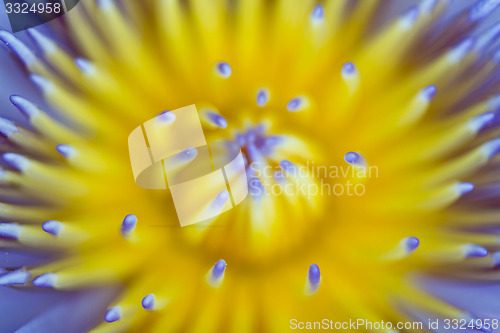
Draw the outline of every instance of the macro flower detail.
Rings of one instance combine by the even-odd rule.
[[[470,332],[498,330],[498,269],[500,262],[498,227],[500,222],[498,173],[500,146],[497,111],[500,106],[499,75],[500,0],[463,1],[429,0],[400,4],[393,10],[382,1],[312,0],[144,0],[85,0],[56,21],[15,35],[0,29],[3,51],[12,58],[0,66],[13,67],[29,81],[25,89],[9,97],[17,112],[0,117],[2,159],[0,174],[0,246],[12,259],[0,261],[0,309],[5,309],[5,319],[0,318],[0,332],[284,332],[327,320],[327,326],[364,319],[359,331],[379,331],[372,326],[384,322],[384,332],[446,331],[446,320],[464,320]],[[241,204],[208,221],[181,228],[168,191],[142,189],[134,183],[126,140],[132,130],[154,116],[165,125],[176,123],[174,110],[194,103],[197,107],[207,141],[223,141],[227,154],[242,150],[250,194]],[[182,151],[185,164],[192,162],[193,149]],[[226,204],[231,194],[223,190],[216,198]],[[34,87],[43,98],[27,97]]]

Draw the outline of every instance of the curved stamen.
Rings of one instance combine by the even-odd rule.
[[[311,21],[313,24],[317,24],[323,22],[325,14],[324,13],[324,7],[320,4],[319,4],[315,6],[311,14]]]
[[[344,159],[347,163],[353,166],[358,167],[366,167],[367,165],[367,163],[365,159],[360,153],[353,152],[349,152],[345,154]]]
[[[60,144],[56,146],[56,148],[57,152],[66,158],[71,158],[77,155],[78,153],[78,152],[73,146],[66,144]]]
[[[488,112],[486,113],[485,113],[475,117],[469,121],[468,125],[470,129],[474,132],[478,132],[481,130],[492,121],[495,117],[495,113],[493,112]]]
[[[222,128],[226,128],[228,124],[227,125],[227,120],[221,115],[213,111],[209,110],[205,113],[207,119],[209,122],[217,127]]]
[[[113,322],[120,320],[122,316],[122,311],[121,306],[115,306],[110,308],[109,308],[106,313],[104,318],[106,322],[110,323]]]
[[[347,62],[342,66],[341,73],[341,77],[345,84],[347,88],[349,95],[351,96],[355,94],[360,84],[360,75],[358,70],[356,66],[351,62]]]
[[[488,250],[482,246],[475,244],[467,244],[462,246],[462,252],[465,258],[484,257],[488,256]]]
[[[404,245],[408,253],[411,253],[415,251],[418,247],[420,243],[419,239],[416,237],[411,236],[404,239],[403,240]]]
[[[257,92],[256,99],[257,105],[260,107],[264,107],[269,101],[270,97],[270,93],[268,89],[266,88],[260,88]]]
[[[302,111],[308,108],[310,103],[309,102],[308,98],[304,96],[296,96],[288,102],[287,106],[287,110],[291,112],[295,112]]]
[[[12,223],[0,223],[0,236],[12,239],[18,239],[23,229],[24,228],[20,225]]]
[[[311,295],[316,293],[320,285],[321,280],[321,276],[319,268],[320,267],[316,264],[311,264],[309,268],[306,283],[305,293],[308,295]]]
[[[474,190],[475,187],[474,184],[473,184],[469,182],[460,182],[455,185],[456,190],[460,196],[468,193]]]
[[[215,288],[219,287],[221,285],[224,278],[224,275],[226,267],[226,262],[222,259],[221,259],[211,268],[207,274],[207,281],[209,285]]]
[[[11,51],[15,53],[18,58],[22,61],[24,65],[28,67],[37,61],[35,54],[22,42],[13,35],[5,30],[0,30],[0,39]]]
[[[230,65],[228,63],[224,62],[218,62],[215,67],[215,70],[218,75],[219,76],[223,78],[228,78],[230,77],[232,73],[232,69]]]
[[[59,235],[64,226],[63,225],[61,222],[53,220],[51,220],[44,222],[42,225],[42,229],[46,232],[55,236]]]
[[[155,119],[158,123],[160,125],[168,125],[175,121],[176,117],[174,113],[170,111],[167,110],[160,113],[158,115]]]
[[[29,279],[31,276],[31,274],[22,269],[17,269],[19,270],[11,271],[2,275],[0,275],[0,286],[17,285],[26,284]]]
[[[145,296],[144,297],[141,302],[142,307],[147,310],[150,311],[151,311],[154,309],[155,305],[155,295],[153,294],[149,294]]]
[[[83,58],[77,57],[74,61],[76,66],[78,67],[83,74],[90,76],[95,75],[97,71],[96,68],[93,63],[88,60]]]
[[[37,287],[46,288],[54,288],[58,278],[57,274],[50,273],[47,273],[40,275],[33,280],[33,285]]]
[[[419,96],[423,99],[428,102],[433,99],[437,91],[437,89],[435,85],[430,85],[421,90]]]
[[[126,216],[125,217],[122,222],[120,232],[121,230],[122,235],[125,236],[129,235],[135,229],[137,222],[137,218],[134,214],[130,214]]]

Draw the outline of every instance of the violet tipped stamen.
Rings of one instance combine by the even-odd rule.
[[[141,302],[142,307],[147,310],[150,311],[154,310],[155,304],[155,295],[153,294],[149,294],[145,296],[144,296]]]
[[[385,253],[379,258],[383,261],[394,261],[401,260],[407,257],[417,250],[420,244],[420,240],[417,237],[411,236],[402,239],[398,242],[396,246],[386,253]]]
[[[456,191],[461,195],[463,195],[469,193],[473,191],[475,187],[474,184],[473,184],[469,182],[460,182],[455,185]]]
[[[478,132],[480,131],[490,123],[492,122],[495,117],[495,113],[493,112],[489,112],[482,114],[475,117],[469,121],[468,125],[470,129],[474,132]]]
[[[56,149],[59,154],[66,158],[71,158],[77,155],[78,153],[78,152],[73,146],[66,144],[60,144],[56,146]]]
[[[257,91],[256,100],[257,104],[259,107],[263,107],[269,102],[270,98],[270,93],[268,89],[266,88],[261,88]]]
[[[23,113],[26,117],[31,118],[40,113],[39,109],[33,103],[26,99],[20,96],[16,95],[11,95],[10,98],[11,103]]]
[[[313,24],[317,24],[323,22],[325,17],[324,8],[321,4],[319,4],[315,6],[311,14],[311,21]]]
[[[217,113],[213,111],[207,111],[206,114],[207,119],[211,122],[210,123],[220,128],[226,128],[227,126],[227,121],[224,117]]]
[[[295,111],[299,109],[301,102],[300,98],[294,98],[288,103],[287,107],[288,111]]]
[[[224,190],[218,193],[218,194],[205,209],[204,213],[208,214],[211,216],[215,216],[222,213],[226,208],[227,210],[229,203],[230,205],[230,195],[228,191]]]
[[[80,70],[80,71],[86,75],[90,76],[95,74],[97,71],[93,63],[86,59],[78,57],[74,59],[75,64]]]
[[[46,92],[49,91],[54,88],[54,86],[52,82],[48,79],[40,75],[36,74],[32,74],[31,76],[30,74],[30,79],[42,92]]]
[[[361,158],[359,154],[354,152],[348,152],[344,157],[344,159],[347,163],[352,164],[356,164],[360,159]]]
[[[320,282],[321,274],[320,276],[320,271],[318,265],[314,264],[312,264],[309,269],[308,275],[308,279],[311,284],[314,285],[318,285]]]
[[[50,273],[46,273],[36,277],[32,282],[34,286],[44,288],[54,288],[58,278],[57,274]]]
[[[4,30],[0,30],[0,39],[21,61],[24,65],[28,67],[37,61],[35,54],[22,42],[12,34]]]
[[[481,150],[485,157],[490,158],[496,155],[500,152],[500,138],[499,138],[491,140],[485,143],[481,146]]]
[[[42,225],[42,229],[46,232],[52,235],[57,236],[59,235],[63,228],[64,227],[62,223],[58,221],[52,220],[51,220],[44,222]]]
[[[8,272],[2,275],[0,275],[0,286],[21,285],[22,285],[26,284],[31,276],[31,274],[22,269],[18,269],[18,270]]]
[[[226,190],[224,190],[220,192],[212,202],[213,208],[218,209],[222,209],[225,205],[228,200],[229,200],[230,196],[228,191]]]
[[[197,149],[195,148],[188,148],[164,160],[164,164],[166,172],[172,172],[173,170],[177,170],[182,167],[191,162],[197,157],[198,153]]]
[[[224,62],[218,62],[215,67],[215,70],[218,75],[223,78],[228,78],[230,77],[232,73],[232,69],[230,65],[228,63]]]
[[[311,264],[309,268],[307,278],[306,285],[305,294],[310,295],[315,294],[319,288],[321,280],[321,275],[319,267],[317,264]]]
[[[365,158],[359,153],[355,152],[349,152],[344,155],[344,160],[349,164],[356,167],[366,167],[367,165]]]
[[[226,266],[226,262],[222,259],[221,258],[213,267],[212,272],[212,276],[214,279],[218,279],[219,278],[224,274]]]
[[[133,232],[136,226],[137,222],[137,218],[134,214],[130,214],[126,216],[125,217],[122,222],[120,230],[123,236],[126,236]]]
[[[11,223],[0,223],[0,236],[3,237],[11,239],[18,239],[22,232],[23,228],[22,226],[17,224]]]
[[[213,287],[219,287],[222,283],[224,276],[226,268],[226,262],[222,259],[220,259],[209,271],[207,275],[207,283]]]
[[[360,75],[358,70],[356,66],[351,62],[347,62],[342,66],[341,73],[341,77],[346,87],[349,96],[352,96],[357,92],[360,85]]]
[[[499,252],[495,252],[490,254],[490,256],[492,263],[493,267],[495,267],[495,268],[500,266],[500,250]]]
[[[111,323],[120,320],[122,316],[122,311],[121,306],[115,306],[108,309],[104,317],[105,321],[109,323]]]
[[[416,237],[411,236],[406,238],[402,241],[407,252],[409,254],[415,251],[418,247],[420,243],[419,239]]]
[[[177,154],[176,157],[177,158],[185,162],[189,162],[191,161],[197,156],[198,152],[196,148],[188,148],[183,151]]]
[[[310,103],[309,102],[308,98],[304,96],[297,96],[290,100],[287,105],[287,110],[290,112],[295,112],[302,111],[308,108]]]
[[[30,163],[28,159],[25,157],[21,155],[14,153],[4,153],[2,156],[3,160],[8,164],[14,168],[19,171],[23,171],[27,169],[28,168]]]
[[[437,89],[435,85],[430,85],[428,86],[427,86],[420,91],[420,98],[421,98],[427,102],[430,102],[434,97],[437,91]]]
[[[0,117],[0,133],[6,137],[8,137],[15,133],[19,131],[18,127],[11,121],[7,119]]]
[[[35,28],[31,28],[31,29],[26,30],[27,33],[38,46],[45,54],[49,54],[52,53],[57,50],[57,47],[54,41],[49,38]]]
[[[475,244],[469,244],[462,246],[462,248],[463,254],[465,258],[476,258],[485,257],[488,255],[488,251],[485,247]]]
[[[160,113],[158,115],[155,119],[158,123],[160,125],[168,125],[174,122],[176,118],[176,115],[172,112],[167,110]]]
[[[355,65],[351,62],[346,62],[342,67],[341,73],[343,78],[347,78],[353,76],[357,73],[357,69]]]

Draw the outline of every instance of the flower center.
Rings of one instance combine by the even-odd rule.
[[[279,148],[279,145],[283,143],[284,139],[278,135],[267,135],[264,123],[260,123],[255,126],[250,127],[236,135],[236,142],[240,147],[245,157],[247,169],[250,168],[252,163],[259,163],[264,161],[269,158],[272,158],[276,148]]]

